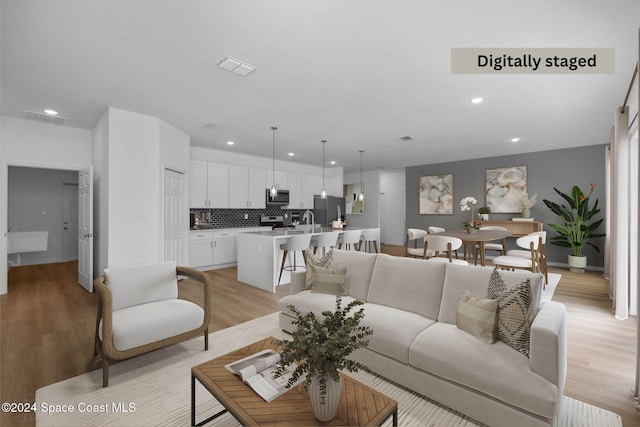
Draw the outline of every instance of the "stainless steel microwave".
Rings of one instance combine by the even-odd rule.
[[[278,190],[276,196],[274,197],[271,196],[270,189],[266,189],[266,205],[273,205],[284,206],[289,204],[289,190]]]

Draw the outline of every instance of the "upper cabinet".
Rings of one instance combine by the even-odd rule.
[[[190,160],[189,183],[189,204],[191,208],[229,208],[229,166],[224,164],[220,164],[202,161]]]
[[[273,177],[273,170],[267,170],[266,175],[265,188],[271,188],[274,183],[277,189],[282,189],[289,190],[288,175],[286,171],[282,171],[276,170],[275,173],[275,180]]]
[[[289,209],[314,209],[314,176],[310,175],[293,173],[288,173],[288,182],[290,194],[290,202],[288,206]]]
[[[326,176],[325,175],[324,182],[324,188],[328,195],[332,196],[343,197],[342,179]],[[323,180],[322,176],[314,176],[314,180],[313,193],[316,195],[320,195],[322,191],[323,185]]]
[[[241,208],[264,209],[266,206],[265,186],[266,180],[266,172],[264,169],[239,166],[229,166],[229,208]]]

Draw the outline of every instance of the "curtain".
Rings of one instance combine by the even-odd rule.
[[[612,215],[611,222],[612,233],[611,240],[611,264],[610,279],[613,283],[614,293],[615,319],[624,320],[628,318],[629,298],[629,215],[629,160],[628,107],[621,107],[616,110],[613,143],[611,149],[612,153],[611,176],[612,189],[611,200],[611,211]]]

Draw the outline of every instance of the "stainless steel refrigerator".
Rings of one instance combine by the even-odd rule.
[[[331,226],[332,221],[343,219],[345,214],[346,200],[344,197],[327,196],[327,198],[323,199],[319,196],[314,196],[314,213],[316,224],[322,224],[322,226]]]

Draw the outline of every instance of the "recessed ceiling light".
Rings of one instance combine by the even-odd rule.
[[[227,145],[231,145],[230,146],[234,145],[234,141],[227,141]]]
[[[482,103],[484,99],[481,97],[476,97],[472,99],[471,98],[471,103],[476,104]]]
[[[330,161],[331,166],[332,165],[335,165],[336,163],[336,161]]]
[[[516,143],[514,142],[519,142],[520,140],[520,138],[516,137],[515,138],[511,138],[511,140],[509,141]]]
[[[291,157],[295,155],[294,154],[293,152],[289,152],[288,155],[289,156]]]
[[[58,113],[57,111],[50,109],[44,109],[44,112],[49,115],[57,115]]]
[[[219,67],[226,70],[234,73],[241,76],[246,76],[257,69],[256,67],[231,57],[224,57],[218,64]]]

